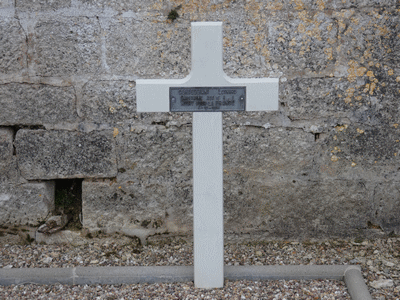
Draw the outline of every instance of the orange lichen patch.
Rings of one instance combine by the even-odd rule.
[[[119,132],[118,128],[114,127],[113,134],[114,139],[119,133]]]
[[[304,3],[300,0],[292,0],[296,6],[295,7],[296,10],[304,10]]]
[[[339,31],[341,31],[341,32],[346,28],[346,24],[342,21],[339,20],[338,22],[339,26]]]
[[[331,161],[333,162],[337,162],[339,159],[336,155],[332,155],[331,157]]]
[[[400,82],[400,76],[397,76],[396,78],[396,82]]]
[[[352,97],[354,95],[355,89],[356,88],[349,88],[346,90],[347,96]]]
[[[374,62],[373,61],[369,61],[368,64],[369,66],[373,66],[374,64]]]
[[[364,130],[357,128],[357,132],[360,134],[363,134],[364,132]]]
[[[385,26],[377,26],[377,27],[379,31],[379,35],[385,36],[387,39],[390,35],[390,30]]]
[[[317,0],[318,9],[320,10],[324,10],[325,8],[325,4],[323,0]]]
[[[284,43],[285,41],[286,40],[282,37],[278,37],[277,41],[281,43]]]
[[[157,4],[157,2],[153,4],[152,9],[156,10],[160,10],[162,9],[162,5],[163,5],[162,1],[159,1]]]
[[[359,23],[359,19],[355,18],[351,18],[351,22],[356,25],[360,24]]]
[[[351,102],[351,98],[350,97],[346,97],[344,100],[346,104],[352,103]]]
[[[360,101],[362,100],[362,96],[357,96],[356,95],[355,100]]]
[[[352,162],[351,165],[352,167],[356,167],[354,166],[358,165],[354,162]]]
[[[289,46],[293,47],[297,45],[295,36],[289,43]]]
[[[358,63],[357,61],[351,60],[348,64],[350,67],[347,71],[349,75],[348,76],[347,78],[349,82],[354,82],[359,73],[362,72],[363,69],[359,70]]]
[[[335,127],[336,131],[341,132],[348,128],[348,125],[346,124],[342,125],[340,125]]]
[[[397,130],[397,127],[400,125],[396,123],[391,126],[395,127]]]
[[[380,63],[376,63],[375,66],[378,68],[381,66]]]
[[[261,51],[261,54],[265,57],[268,62],[270,58],[270,52],[267,46],[264,46]]]
[[[367,70],[365,67],[359,67],[358,69],[357,67],[356,74],[359,78],[360,77],[364,75]]]
[[[223,41],[224,48],[230,47],[232,46],[232,42],[231,39],[227,38],[229,37],[225,37],[224,36]]]
[[[374,77],[374,75],[373,71],[368,71],[366,75],[369,77]]]
[[[353,31],[351,27],[348,27],[346,31],[345,30],[344,35],[346,35],[346,36],[352,33],[352,31]]]
[[[376,87],[376,83],[374,82],[373,81],[370,85],[370,87],[369,94],[372,95],[373,95],[374,91]]]
[[[283,8],[283,2],[280,0],[275,0],[274,2],[270,3],[267,4],[266,9],[267,10],[282,10]]]
[[[336,43],[336,39],[332,38],[328,38],[328,42],[329,44],[333,44]]]
[[[331,48],[326,48],[325,47],[324,52],[328,57],[328,60],[333,60],[333,49]]]
[[[299,24],[297,29],[299,33],[304,33],[305,32],[305,28],[304,24],[300,23],[302,24]]]
[[[372,58],[372,54],[370,50],[368,49],[366,50],[365,50],[363,55],[365,59],[371,59]]]
[[[395,73],[394,72],[393,69],[389,69],[391,70],[388,70],[388,75],[391,76]]]

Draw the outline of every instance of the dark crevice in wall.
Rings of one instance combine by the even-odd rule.
[[[83,179],[55,179],[55,215],[67,215],[69,221],[67,227],[67,228],[72,229],[81,229],[82,227],[81,221],[82,213],[82,183]]]
[[[37,130],[45,130],[46,128],[42,125],[14,125],[12,126],[8,126],[9,128],[13,128],[14,132],[14,134],[16,134],[18,130],[22,129]]]

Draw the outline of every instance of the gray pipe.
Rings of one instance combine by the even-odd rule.
[[[53,284],[57,283],[68,284],[125,284],[146,283],[169,282],[188,282],[194,279],[193,266],[137,266],[133,267],[87,267],[65,268],[40,268],[0,269],[0,285],[25,284],[29,283],[40,284]],[[344,280],[347,286],[349,293],[353,300],[372,300],[367,287],[364,282],[359,266],[339,265],[271,265],[267,266],[224,266],[224,278],[230,280],[310,280],[323,279]]]
[[[345,271],[344,276],[344,280],[348,289],[348,291],[352,299],[353,300],[372,300],[372,298],[368,290],[368,288],[364,281],[364,279],[359,268],[355,268],[351,266],[349,266],[349,268]]]

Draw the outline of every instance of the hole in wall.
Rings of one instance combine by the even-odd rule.
[[[315,141],[317,141],[320,137],[320,133],[315,133],[314,136],[315,137]]]
[[[82,183],[83,179],[56,179],[55,182],[55,214],[58,215],[64,214],[67,215],[69,221],[67,225],[67,229],[81,229],[82,227],[81,221],[82,211]]]

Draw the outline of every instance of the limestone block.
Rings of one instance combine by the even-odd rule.
[[[337,33],[335,20],[326,13],[322,11],[302,11],[302,13],[292,12],[279,13],[268,22],[268,32],[265,32],[268,47],[264,51],[264,57],[267,63],[271,64],[271,68],[296,76],[300,76],[316,74],[325,75],[329,75],[335,64],[337,53],[334,45]]]
[[[261,126],[257,127],[251,126],[224,127],[224,177],[225,189],[229,191],[229,187],[241,189],[242,180],[246,177],[245,181],[265,181],[280,180],[285,177],[290,176],[290,177],[297,176],[303,179],[315,176],[314,163],[314,157],[320,147],[315,141],[314,134],[306,132],[300,129],[293,129],[271,128],[267,129]]]
[[[346,1],[338,0],[332,0],[334,1],[330,1],[330,3],[326,3],[326,8],[341,9],[350,9],[355,7],[359,8],[371,6],[377,7],[378,6],[384,7],[391,6],[395,6],[396,4],[396,0],[350,0]],[[314,2],[316,1],[309,0],[307,1]]]
[[[146,78],[158,77],[167,75],[170,78],[183,78],[189,73],[190,67],[190,27],[187,23],[184,26],[177,23],[174,25],[165,24],[165,22],[156,23],[146,19],[138,21],[133,18],[125,18],[120,20],[110,23],[107,31],[106,42],[107,54],[106,52],[107,64],[112,72],[119,75],[137,75]]]
[[[80,110],[83,118],[92,122],[101,123],[113,123],[127,119],[132,119],[136,114],[136,110],[135,83],[126,81],[90,81],[84,85],[82,92],[82,102]]]
[[[0,184],[7,183],[18,183],[25,182],[27,181],[22,178],[21,178],[17,163],[17,160],[15,156],[12,156],[8,161],[1,163],[0,164]]]
[[[148,124],[144,121],[137,120],[134,124],[127,124],[119,128],[119,133],[116,137],[117,141],[117,145],[119,176],[122,180],[131,180],[135,178],[143,184],[153,180],[157,181],[161,184],[167,186],[170,193],[172,193],[174,184],[179,183],[183,185],[191,185],[192,169],[192,150],[191,123],[179,123],[179,115],[169,121],[160,120],[160,122],[152,121],[152,124]],[[182,199],[179,201],[187,201],[187,199]]]
[[[358,77],[356,82],[351,82],[345,79],[331,78],[318,79],[314,78],[299,78],[287,81],[281,84],[280,102],[283,110],[291,120],[314,120],[322,118],[328,118],[337,122],[342,118],[348,118],[353,122],[362,123],[370,125],[381,125],[393,123],[399,113],[399,108],[393,100],[396,99],[398,93],[396,77],[386,75],[381,79],[385,78],[378,90],[371,91],[370,81],[367,76]]]
[[[38,0],[34,1],[24,0],[17,0],[15,4],[18,11],[25,11],[29,12],[40,11],[55,10],[68,7],[71,5],[71,0],[56,1],[50,0]]]
[[[159,233],[185,233],[192,228],[192,210],[188,199],[182,200],[179,194],[175,200],[168,189],[161,180],[147,178],[144,180],[135,176],[131,181],[119,182],[107,180],[84,180],[82,186],[82,204],[83,226],[91,231],[100,230],[108,232],[120,232],[130,236],[137,236],[144,242],[147,237]]]
[[[28,225],[35,226],[47,218],[46,217],[52,213],[54,209],[54,202],[55,186],[53,181],[47,181],[49,182],[35,183],[28,183],[20,185],[0,185],[0,224],[21,225]]]
[[[400,213],[400,183],[396,181],[380,183],[376,186],[374,190],[373,203],[374,207],[373,208],[374,217],[371,221],[372,225],[378,225],[384,232],[399,235],[400,233],[400,221],[399,217]]]
[[[12,83],[4,85],[0,85],[0,105],[2,109],[0,111],[0,125],[40,125],[48,123],[53,124],[61,122],[74,122],[77,118],[75,96],[73,87],[58,87],[46,85],[34,84],[27,84]]]
[[[19,168],[23,177],[27,179],[44,179],[67,178],[98,177],[112,177],[116,176],[116,163],[115,144],[111,131],[96,131],[88,133],[56,130],[52,131],[40,130],[18,130],[15,141]]]
[[[315,158],[315,162],[319,169],[319,175],[324,178],[361,179],[372,181],[393,180],[398,180],[398,169],[400,166],[399,158],[400,148],[400,128],[395,128],[398,126],[369,126],[361,124],[343,124],[335,127],[322,141],[323,145],[322,150]]]
[[[104,0],[83,0],[80,5],[82,8],[91,9],[95,8],[99,9],[103,12],[104,11],[113,11],[121,13],[126,13],[130,16],[130,13],[145,13],[150,12],[155,10],[162,5],[159,1],[155,0],[149,0],[145,1],[137,0],[110,0],[112,1]],[[172,4],[168,4],[171,6],[172,8]]]
[[[0,127],[0,184],[6,183],[16,183],[20,182],[20,178],[16,158],[13,154],[13,136],[14,134],[12,128]]]
[[[75,17],[66,18],[61,17],[39,20],[36,24],[35,29],[35,35],[31,41],[35,47],[35,66],[37,73],[43,76],[57,76],[76,75],[91,74],[96,73],[101,65],[101,49],[100,26],[98,21],[95,17],[91,18]]]
[[[12,0],[0,0],[0,8],[8,8],[13,6],[14,4]]]
[[[231,193],[225,200],[225,213],[226,231],[231,233],[260,232],[266,236],[279,236],[285,238],[318,238],[338,236],[345,237],[352,236],[367,228],[368,221],[373,219],[372,204],[372,187],[368,183],[346,180],[314,181],[303,181],[289,179],[273,184],[267,184],[257,181],[247,182],[245,188],[238,188],[237,194]]]
[[[10,128],[1,128],[0,126],[0,164],[9,162],[11,160],[13,153],[13,130]]]
[[[378,73],[387,66],[386,72],[390,69],[395,69],[399,62],[399,57],[396,52],[400,45],[399,32],[399,27],[394,25],[400,23],[400,17],[398,12],[394,5],[390,7],[381,8],[379,7],[371,7],[355,10],[334,11],[333,16],[337,19],[338,25],[338,37],[341,42],[338,59],[338,63],[345,68],[349,70],[347,75],[350,80],[354,80],[358,73],[371,71],[374,72],[374,77],[381,81],[380,77]],[[359,68],[367,68],[365,70]]]
[[[8,74],[15,73],[19,71],[23,70],[26,65],[26,56],[25,54],[27,50],[26,39],[23,29],[15,18],[0,18],[0,74]]]

